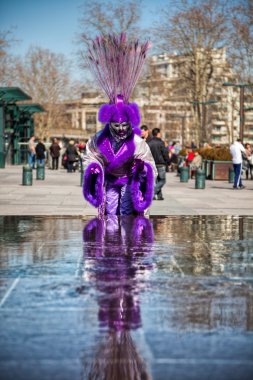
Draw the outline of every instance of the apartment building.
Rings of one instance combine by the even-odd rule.
[[[134,92],[132,100],[137,102],[140,108],[142,119],[142,124],[148,125],[150,129],[157,127],[161,129],[163,138],[166,142],[177,141],[186,146],[197,139],[196,118],[194,111],[194,104],[190,100],[180,74],[180,68],[188,58],[176,55],[161,54],[151,57],[148,69],[140,79]],[[208,91],[205,102],[201,103],[202,99],[195,100],[200,103],[201,121],[201,126],[205,131],[206,142],[217,145],[229,144],[235,139],[239,137],[240,131],[240,88],[233,86],[224,86],[224,83],[236,83],[236,79],[227,60],[225,49],[215,49],[212,53],[212,75],[208,85]],[[97,114],[100,105],[108,101],[101,94],[94,91],[90,91],[82,94],[80,99],[73,101],[65,101],[65,106],[68,123],[67,132],[65,127],[63,131],[58,131],[57,135],[65,134],[66,136],[87,139],[102,127],[98,120]],[[244,106],[245,110],[244,125],[244,140],[253,143],[253,110],[249,108],[253,107],[253,87],[244,87]]]
[[[150,63],[150,70],[149,74],[141,80],[139,87],[140,104],[142,104],[143,118],[143,122],[152,128],[156,126],[162,130],[164,139],[169,140],[178,140],[185,145],[196,139],[196,121],[193,108],[193,104],[188,97],[180,76],[180,67],[188,58],[176,55],[161,54],[152,57]],[[212,144],[229,144],[240,135],[240,87],[231,86],[224,86],[224,83],[236,83],[236,78],[227,60],[225,49],[216,49],[212,51],[212,76],[208,84],[208,93],[204,102],[201,99],[195,100],[200,103],[201,121],[202,128],[206,129],[206,141]],[[244,96],[244,106],[245,110],[244,125],[244,141],[253,142],[253,110],[248,109],[253,106],[252,88],[245,87]]]

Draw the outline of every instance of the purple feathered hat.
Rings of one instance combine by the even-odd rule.
[[[141,119],[139,109],[137,103],[129,103],[127,104],[123,103],[122,96],[118,95],[117,99],[116,104],[105,104],[101,106],[99,111],[98,118],[101,123],[115,122],[117,123],[130,122],[133,127],[138,127],[140,123]]]
[[[140,75],[146,56],[147,51],[150,46],[149,41],[141,44],[137,41],[128,41],[124,32],[119,35],[109,35],[96,38],[89,47],[88,61],[90,69],[98,83],[109,99],[109,104],[105,104],[100,107],[98,118],[100,122],[104,123],[115,122],[119,123],[126,122],[130,122],[133,127],[138,127],[141,120],[139,109],[137,103],[129,103],[129,99],[136,83]]]

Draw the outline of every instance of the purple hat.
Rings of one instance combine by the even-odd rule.
[[[105,104],[101,106],[99,111],[98,118],[101,123],[108,123],[113,122],[120,123],[127,122],[131,123],[132,127],[138,127],[140,123],[141,119],[139,109],[137,103],[133,103],[123,104],[122,96],[118,96],[116,104]]]

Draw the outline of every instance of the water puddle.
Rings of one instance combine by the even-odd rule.
[[[104,379],[108,380],[163,379],[251,379],[253,374],[253,217],[214,216],[156,217],[127,217],[107,216],[104,220],[96,219],[25,217],[0,217],[0,319],[1,323],[0,342],[0,369],[5,379]]]

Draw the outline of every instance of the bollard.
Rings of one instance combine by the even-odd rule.
[[[201,169],[197,169],[196,171],[195,180],[195,189],[205,189],[205,171]]]
[[[81,171],[80,174],[80,186],[84,185],[83,184],[83,171]]]
[[[33,176],[32,168],[29,166],[23,166],[23,172],[22,181],[22,185],[27,186],[32,186],[32,182]]]
[[[44,164],[39,164],[38,162],[36,170],[36,179],[39,180],[44,180],[45,178],[45,168]]]
[[[83,177],[84,175],[83,166],[81,163],[80,170],[80,186],[84,185],[83,184]]]
[[[228,178],[228,182],[230,183],[234,183],[234,175],[235,177],[234,169],[231,167],[229,167]]]
[[[180,169],[180,182],[188,182],[189,178],[189,167],[187,166],[182,166]]]

